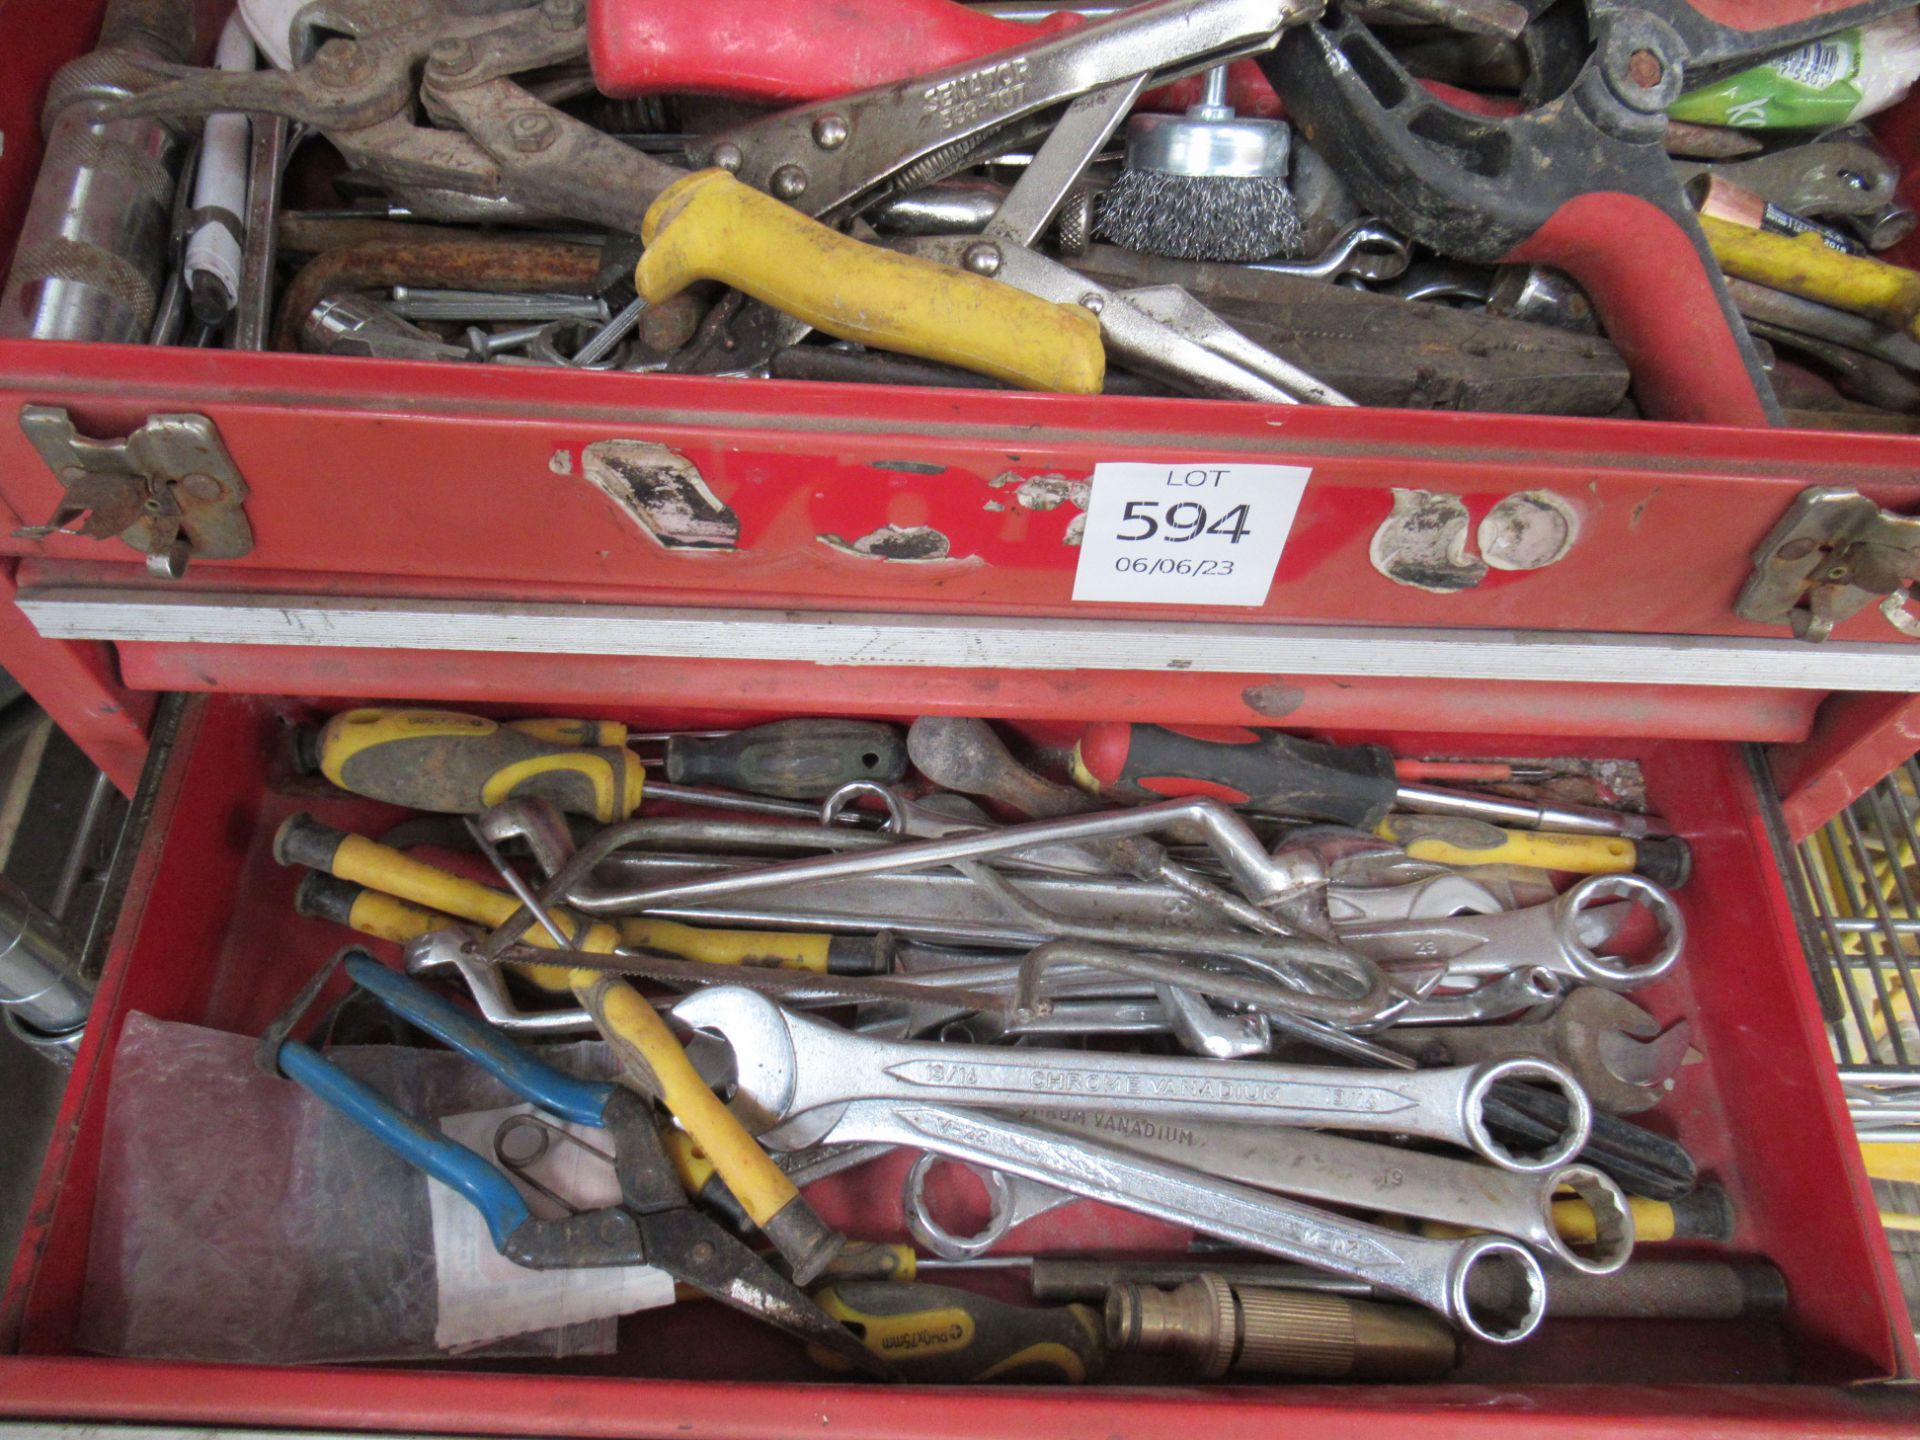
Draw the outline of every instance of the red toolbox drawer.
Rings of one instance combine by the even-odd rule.
[[[695,704],[716,683],[771,687],[779,702],[884,708],[909,683],[934,707],[1077,716],[1081,672],[1118,665],[1151,674],[1155,713],[1200,720],[1368,726],[1434,706],[1447,680],[1503,679],[1498,710],[1472,727],[1799,740],[1828,690],[1920,690],[1919,652],[1867,607],[1818,648],[1733,612],[1757,546],[1806,487],[1842,486],[1901,512],[1920,502],[1920,438],[1637,422],[720,380],[122,346],[0,342],[0,530],[45,520],[62,490],[15,422],[20,406],[64,406],[83,434],[126,436],[156,413],[208,416],[246,483],[252,549],[236,560],[197,560],[179,582],[148,582],[127,546],[63,536],[0,542],[27,613],[5,612],[7,663],[117,777],[132,784],[148,690],[197,689],[401,696],[421,689],[478,699],[515,666],[493,656],[535,649],[556,704],[626,684],[669,704]],[[1288,464],[1312,471],[1269,593],[1258,607],[1075,603],[1072,528],[1097,463]],[[1427,491],[1463,506],[1471,531],[1504,496],[1546,489],[1568,506],[1579,532],[1562,560],[1533,571],[1495,570],[1447,594],[1396,583],[1369,554],[1398,490]],[[14,22],[0,107],[0,245],[16,230],[38,162],[38,108],[53,70],[89,43],[100,0],[4,0],[0,14]],[[700,548],[663,546],[630,489],[589,462],[597,447],[638,442],[703,485],[730,517]],[[510,637],[475,621],[508,602],[686,611],[563,636],[534,614]],[[724,625],[736,612],[798,609],[841,638],[794,657],[786,635]],[[1918,102],[1886,116],[1881,128],[1904,154]],[[1708,646],[1694,658],[1647,665],[1645,647],[1671,652],[1685,636]],[[1091,620],[1118,627],[1072,647],[1062,635]],[[933,632],[912,631],[908,617],[939,617]],[[704,673],[687,656],[728,660]]]
[[[860,1435],[979,1434],[1042,1425],[1052,1434],[1098,1436],[1193,1421],[1245,1434],[1350,1432],[1355,1422],[1422,1426],[1420,1433],[1623,1433],[1648,1426],[1806,1433],[1913,1432],[1917,1415],[1901,1388],[1865,1384],[1914,1370],[1915,1350],[1834,1077],[1747,755],[1736,745],[1673,740],[1563,741],[1530,736],[1366,733],[1411,752],[1572,753],[1633,757],[1644,764],[1650,799],[1694,845],[1696,874],[1679,894],[1692,938],[1676,972],[1639,995],[1662,1018],[1690,1015],[1704,1063],[1684,1069],[1676,1093],[1648,1118],[1688,1143],[1705,1173],[1728,1187],[1740,1218],[1733,1251],[1768,1256],[1786,1275],[1793,1299],[1782,1318],[1711,1324],[1553,1321],[1517,1347],[1474,1347],[1455,1383],[1409,1387],[1250,1387],[924,1392],[825,1383],[781,1342],[710,1306],[684,1305],[628,1319],[617,1358],[501,1370],[381,1367],[305,1371],[109,1360],[75,1353],[103,1122],[120,1024],[130,1010],[254,1035],[341,941],[341,931],[291,914],[295,875],[270,858],[276,824],[299,808],[348,826],[377,827],[392,811],[285,783],[285,724],[312,703],[215,695],[182,701],[147,780],[152,806],[101,992],[5,1302],[11,1356],[0,1360],[0,1413],[47,1418],[505,1434],[778,1436],[817,1426]],[[854,1190],[841,1180],[814,1191],[830,1220],[872,1239],[893,1236],[900,1219],[889,1189]],[[1033,1223],[1023,1237],[1034,1248],[1073,1249],[1100,1220],[1085,1204]],[[622,705],[621,716],[648,724],[724,723],[762,715],[645,711]]]

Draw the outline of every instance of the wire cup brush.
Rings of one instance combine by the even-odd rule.
[[[1303,231],[1296,203],[1287,183],[1291,131],[1283,121],[1240,118],[1226,100],[1227,70],[1224,65],[1207,73],[1202,101],[1183,116],[1135,115],[1129,122],[1126,168],[1102,197],[1096,227],[1098,237],[1139,252],[1193,261],[1245,262],[1298,253]]]

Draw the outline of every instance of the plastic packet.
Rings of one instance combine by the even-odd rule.
[[[1668,109],[1671,118],[1692,123],[1771,129],[1824,129],[1881,112],[1904,98],[1920,73],[1920,15],[1910,8],[1824,37],[1686,94]]]
[[[436,1347],[436,1275],[426,1177],[292,1082],[263,1075],[252,1063],[254,1039],[135,1014],[128,1015],[114,1060],[78,1345],[92,1352],[143,1358],[282,1364],[467,1357],[557,1357],[611,1353],[617,1322],[594,1320],[451,1352]],[[408,1113],[427,1119],[514,1103],[518,1098],[462,1056],[445,1051],[369,1045],[331,1050],[328,1057]],[[587,1042],[542,1048],[542,1059],[569,1073],[603,1079],[614,1067],[603,1043]]]

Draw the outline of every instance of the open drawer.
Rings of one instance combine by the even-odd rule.
[[[1502,679],[1502,729],[1610,734],[1800,741],[1826,691],[1920,689],[1918,650],[1867,605],[1817,648],[1738,608],[1758,548],[1808,488],[1849,489],[1899,514],[1920,502],[1915,436],[1116,395],[1074,396],[363,359],[331,355],[11,340],[0,345],[0,597],[24,602],[0,617],[6,665],[125,786],[137,770],[147,690],[181,689],[483,699],[499,653],[539,651],[557,704],[571,705],[644,667],[649,693],[697,706],[683,656],[728,660],[742,677],[777,671],[767,704],[876,706],[936,664],[952,671],[923,703],[1069,717],[1080,713],[1078,672],[1117,664],[1150,673],[1162,717],[1340,727],[1376,725],[1429,706],[1444,681]],[[1232,604],[1206,604],[1189,588],[1075,599],[1091,478],[1099,465],[1280,466],[1309,472],[1296,506],[1265,522],[1288,532],[1263,589]],[[45,458],[21,424],[31,408],[63,414],[83,441],[133,436],[157,416],[204,416],[244,486],[245,544],[197,557],[180,580],[149,581],[131,545],[70,534],[15,535],[55,514],[70,478]],[[39,163],[39,114],[54,73],[93,43],[102,0],[0,0],[14,42],[0,61],[0,252],[16,241]],[[1517,505],[1567,542],[1537,569],[1483,564]],[[1919,98],[1879,122],[1889,147],[1908,155]],[[737,622],[804,610],[813,644]],[[1459,540],[1464,562],[1427,550],[1397,548],[1409,529]],[[231,6],[209,0],[200,6],[204,42]],[[1066,633],[1091,621],[1117,627],[1074,648]],[[564,633],[534,607],[582,607]],[[1499,647],[1463,668],[1463,645],[1479,636]]]
[[[295,810],[373,834],[397,813],[369,802],[321,793],[286,770],[286,725],[336,707],[295,698],[191,697],[165,709],[145,792],[151,807],[96,1010],[6,1297],[0,1414],[68,1419],[536,1435],[789,1436],[805,1428],[879,1437],[1003,1433],[1013,1424],[1055,1435],[1101,1437],[1193,1422],[1234,1434],[1351,1434],[1354,1424],[1395,1424],[1430,1435],[1517,1429],[1589,1434],[1645,1426],[1911,1432],[1917,1413],[1899,1388],[1868,1384],[1915,1371],[1914,1345],[1832,1071],[1748,756],[1736,745],[1682,740],[1584,741],[1526,735],[1344,734],[1409,753],[1610,756],[1641,762],[1649,799],[1694,847],[1695,875],[1678,894],[1691,937],[1677,969],[1636,996],[1663,1021],[1688,1016],[1703,1062],[1683,1069],[1675,1093],[1642,1120],[1681,1139],[1732,1198],[1739,1224],[1730,1252],[1772,1260],[1791,1290],[1785,1314],[1725,1322],[1549,1321],[1518,1346],[1472,1346],[1453,1382],[1415,1386],[1238,1385],[914,1392],[822,1378],[789,1342],[713,1305],[689,1303],[628,1318],[615,1357],[528,1365],[268,1369],[107,1359],[76,1352],[102,1137],[121,1025],[132,1011],[256,1036],[343,940],[344,931],[292,913],[296,875],[271,856],[274,829]],[[1003,1249],[1065,1253],[1110,1244],[1140,1252],[1182,1249],[1185,1233],[1083,1202],[1028,1223]],[[902,1239],[897,1168],[824,1181],[809,1193],[828,1220],[860,1238]],[[758,721],[772,713],[620,710],[620,719],[666,729]]]

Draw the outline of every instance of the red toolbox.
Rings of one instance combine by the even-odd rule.
[[[1694,845],[1696,873],[1679,895],[1692,938],[1675,974],[1639,994],[1662,1019],[1690,1015],[1704,1063],[1685,1068],[1674,1096],[1648,1118],[1691,1146],[1704,1172],[1727,1187],[1740,1218],[1733,1252],[1766,1255],[1786,1274],[1792,1298],[1786,1315],[1716,1323],[1553,1320],[1519,1346],[1474,1346],[1455,1383],[1409,1387],[1253,1387],[916,1394],[868,1384],[828,1385],[784,1342],[713,1306],[682,1305],[625,1321],[619,1356],[495,1372],[469,1368],[266,1369],[111,1360],[74,1353],[104,1119],[119,1025],[129,1010],[256,1034],[343,939],[339,929],[291,913],[296,874],[273,863],[270,840],[280,820],[303,807],[340,824],[374,830],[395,813],[361,800],[320,798],[286,773],[286,724],[316,713],[303,699],[222,695],[190,698],[167,717],[145,793],[150,809],[101,994],[8,1293],[6,1316],[16,1353],[0,1361],[0,1412],[49,1418],[508,1434],[787,1434],[804,1422],[862,1434],[981,1434],[1018,1423],[1076,1436],[1168,1422],[1189,1409],[1248,1434],[1306,1426],[1302,1433],[1345,1433],[1360,1415],[1448,1430],[1680,1427],[1909,1432],[1915,1421],[1901,1389],[1867,1383],[1911,1371],[1914,1345],[1832,1072],[1756,781],[1739,746],[1705,741],[1440,734],[1413,730],[1346,735],[1420,749],[1615,755],[1643,762],[1650,799]],[[1016,1244],[1067,1252],[1118,1235],[1139,1250],[1183,1243],[1165,1229],[1083,1204],[1030,1223]],[[812,1192],[829,1220],[875,1239],[898,1233],[897,1187],[826,1182]],[[620,708],[641,724],[722,723],[761,715]]]
[[[457,1433],[592,1435],[976,1434],[1018,1426],[1087,1437],[1202,1420],[1248,1433],[1334,1433],[1388,1420],[1440,1432],[1704,1430],[1911,1433],[1916,1414],[1891,1379],[1920,1365],[1859,1164],[1781,883],[1768,797],[1739,741],[1801,745],[1795,784],[1814,784],[1837,755],[1865,782],[1874,757],[1912,732],[1920,652],[1867,607],[1818,646],[1734,612],[1758,550],[1805,489],[1834,486],[1901,513],[1920,503],[1920,439],[1646,423],[852,387],[386,363],[325,357],[0,342],[0,410],[63,408],[79,435],[128,437],[157,415],[204,415],[245,483],[250,550],[159,581],[118,541],[10,539],[0,659],[126,787],[147,761],[157,693],[205,691],[165,718],[144,784],[150,807],[101,993],[0,1319],[0,1413],[44,1419]],[[1620,755],[1644,762],[1652,801],[1695,846],[1696,876],[1681,896],[1693,938],[1679,972],[1648,997],[1663,1015],[1690,1015],[1704,1056],[1660,1115],[1736,1198],[1739,1249],[1781,1266],[1794,1298],[1784,1317],[1714,1325],[1555,1321],[1526,1345],[1476,1350],[1453,1385],[917,1392],[829,1383],[709,1307],[684,1306],[629,1321],[615,1360],[528,1368],[257,1369],[100,1359],[74,1349],[114,1044],[129,1010],[256,1034],[341,938],[290,913],[293,879],[267,853],[275,824],[298,807],[276,762],[286,720],[383,697],[519,712],[585,712],[663,726],[812,714],[976,713],[1032,726],[1100,718],[1269,724],[1451,753]],[[1280,465],[1311,471],[1266,599],[1256,607],[1074,602],[1076,538],[1095,464]],[[1561,559],[1426,589],[1374,546],[1398,490],[1454,498],[1471,534],[1504,497],[1548,491],[1572,520]],[[53,70],[91,43],[93,0],[9,0],[9,85],[0,96],[0,214],[15,224],[35,173],[38,104]],[[12,420],[0,427],[0,515],[9,531],[52,513],[61,483]],[[665,527],[634,467],[712,499],[698,544]],[[1036,1223],[1033,1243],[1068,1250],[1100,1219],[1086,1205]],[[832,1217],[862,1234],[888,1235],[899,1217],[838,1192]]]

